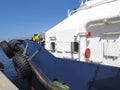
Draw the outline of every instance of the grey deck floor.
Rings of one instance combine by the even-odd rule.
[[[0,71],[0,90],[19,90],[7,77]]]

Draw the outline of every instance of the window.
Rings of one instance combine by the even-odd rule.
[[[78,42],[71,42],[71,51],[74,52],[78,52],[79,46]]]
[[[55,52],[55,42],[51,42],[50,47],[51,51],[54,52]]]

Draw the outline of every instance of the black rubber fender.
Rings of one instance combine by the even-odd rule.
[[[19,53],[17,53],[13,58],[13,63],[16,71],[18,75],[21,79],[24,79],[30,76],[31,76],[32,72],[31,68],[27,59],[27,57]]]
[[[20,50],[20,48],[16,46],[19,44],[22,44],[23,42],[23,40],[16,40],[12,39],[14,40],[10,40],[8,43],[11,49],[15,52],[19,52]]]
[[[12,50],[7,42],[8,41],[2,41],[1,43],[0,41],[0,45],[2,49],[8,58],[12,58],[14,55],[14,54],[13,50]]]

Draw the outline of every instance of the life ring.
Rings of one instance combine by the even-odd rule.
[[[90,48],[86,48],[85,53],[85,57],[88,58],[90,57],[91,53],[91,52]]]

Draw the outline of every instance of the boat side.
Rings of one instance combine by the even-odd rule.
[[[119,50],[120,38],[119,30],[120,22],[120,10],[117,8],[120,8],[120,1],[118,0],[112,1],[114,0],[106,0],[110,2],[104,3],[106,1],[101,1],[101,4],[96,5],[94,4],[82,7],[82,9],[80,8],[73,14],[55,26],[46,32],[46,36],[45,34],[46,39],[45,42],[46,40],[45,48],[49,51],[54,55],[61,58],[69,58],[74,59],[78,61],[80,61],[96,63],[113,66],[120,67],[119,62],[120,64],[120,54]],[[86,50],[88,50],[89,48],[89,54],[90,54],[89,58],[87,57],[86,56]],[[73,50],[76,48],[76,51]]]
[[[29,53],[35,53],[31,51],[35,51],[39,49],[40,51],[29,61],[32,67],[32,69],[33,71],[40,83],[42,82],[42,84],[46,86],[46,87],[50,89],[51,88],[50,86],[52,82],[52,85],[56,85],[54,83],[55,81],[65,83],[63,84],[68,86],[70,90],[80,90],[78,89],[87,90],[99,90],[103,89],[108,90],[119,90],[120,88],[119,84],[117,83],[120,83],[120,73],[119,73],[120,68],[111,66],[104,65],[92,63],[77,61],[69,59],[57,58],[55,57],[49,52],[44,48],[37,43],[33,42],[29,42],[29,48],[27,54],[31,56]],[[36,48],[32,48],[35,46],[36,46]]]

